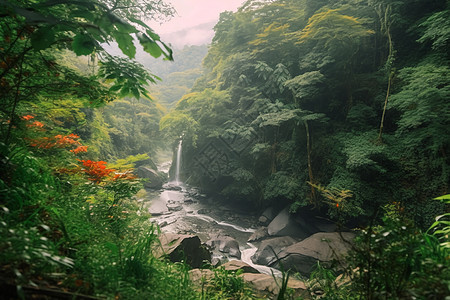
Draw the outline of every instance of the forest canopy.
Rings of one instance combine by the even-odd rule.
[[[256,209],[276,204],[289,205],[294,212],[300,207],[315,207],[333,218],[342,217],[359,219],[376,214],[385,204],[398,203],[422,226],[430,225],[436,213],[443,207],[431,198],[448,193],[449,171],[448,147],[450,139],[449,112],[448,37],[450,30],[445,15],[449,10],[447,1],[328,1],[286,0],[282,1],[247,1],[237,13],[224,12],[215,28],[215,35],[204,62],[204,72],[190,94],[181,99],[174,111],[164,118],[171,121],[170,130],[175,137],[184,134],[185,168],[192,183],[231,200],[249,204]],[[353,194],[336,208],[335,203],[328,203],[314,186],[329,190],[350,190]],[[210,159],[212,146],[218,159]],[[191,124],[176,124],[191,119]],[[164,129],[168,126],[163,121],[160,128]]]

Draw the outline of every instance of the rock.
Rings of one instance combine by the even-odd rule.
[[[258,220],[261,224],[266,226],[274,219],[276,215],[275,211],[273,207],[269,207],[262,213]]]
[[[236,260],[232,260],[227,262],[222,265],[225,269],[225,270],[232,271],[243,270],[244,273],[259,273],[258,271],[246,263],[241,261]]]
[[[264,216],[260,216],[258,219],[258,222],[263,225],[267,225],[269,223],[269,219],[268,218]]]
[[[215,249],[223,253],[226,253],[233,257],[235,257],[239,259],[241,258],[241,253],[239,249],[239,245],[237,241],[233,238],[228,236],[224,236],[218,235],[212,238],[208,241],[205,243],[213,249]]]
[[[308,277],[313,270],[318,260],[325,265],[329,264],[334,259],[342,260],[350,248],[352,240],[354,239],[355,234],[348,232],[339,233],[335,232],[331,233],[317,233],[309,237],[302,241],[287,247],[278,255],[280,261],[285,269],[291,269],[301,273],[303,275]],[[270,266],[277,267],[280,263],[275,263]]]
[[[290,214],[288,208],[284,208],[272,221],[268,227],[268,233],[272,236],[291,236],[301,238],[303,239],[308,237],[317,232],[333,232],[337,229],[335,224],[322,218],[313,216],[311,211],[306,209],[300,211],[294,215]]]
[[[170,182],[165,184],[164,183],[163,187],[165,190],[178,191],[182,191],[182,187],[174,184]]]
[[[297,242],[296,240],[288,236],[283,237],[278,237],[269,239],[262,242],[258,249],[255,253],[251,258],[253,263],[261,265],[265,265],[267,266],[276,261],[276,258],[283,249]]]
[[[150,201],[150,205],[148,209],[148,211],[151,215],[155,216],[167,214],[169,213],[169,209],[168,209],[165,201],[160,199],[158,196],[157,198],[155,198]]]
[[[179,262],[184,261],[193,268],[197,268],[201,267],[205,261],[211,262],[211,253],[202,245],[199,237],[192,235],[186,235],[171,233],[165,233],[160,235],[161,246],[157,248],[155,255],[157,257],[166,256],[173,262]]]
[[[215,267],[221,266],[223,264],[228,261],[228,258],[223,255],[217,255],[217,254],[212,256],[211,265]]]
[[[159,223],[158,222],[158,226],[161,228],[166,226],[169,225],[167,221],[163,221]]]
[[[162,188],[165,179],[156,171],[148,167],[141,166],[137,168],[137,173],[138,177],[148,179],[148,181],[144,183],[145,188],[158,189]]]
[[[254,290],[258,297],[266,299],[276,299],[279,293],[281,284],[281,279],[277,277],[278,285],[275,280],[271,275],[263,274],[245,273],[241,275],[245,283],[246,283]],[[300,299],[311,299],[308,291],[306,285],[302,281],[292,278],[290,278],[287,285],[290,288],[294,290],[294,298],[302,297]]]
[[[254,242],[262,239],[268,236],[267,228],[265,227],[260,227],[251,235],[247,241],[250,242]]]
[[[148,159],[141,160],[134,162],[135,168],[140,168],[138,167],[144,166],[148,167],[154,170],[157,170],[158,168],[156,164],[154,163],[152,159],[148,158]]]
[[[336,224],[330,221],[326,220],[322,218],[316,217],[312,214],[314,213],[309,210],[301,210],[293,217],[295,221],[303,230],[311,235],[318,232],[336,232],[337,228]]]
[[[268,234],[271,236],[291,236],[295,237],[304,238],[308,237],[310,234],[299,226],[292,215],[289,212],[288,206],[280,212],[271,222],[268,227]]]
[[[182,205],[178,204],[168,204],[167,207],[169,211],[179,211],[183,209]]]

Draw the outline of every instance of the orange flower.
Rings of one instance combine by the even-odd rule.
[[[44,126],[44,124],[38,121],[34,121],[32,124],[28,124],[27,127],[36,127],[43,128]]]
[[[78,138],[78,136],[73,134],[66,136],[61,135],[57,135],[53,137],[45,137],[38,139],[32,140],[30,144],[31,146],[45,149],[56,148],[66,148],[73,145],[78,145],[82,146],[80,142],[75,140],[74,138]],[[81,149],[77,152],[83,151]],[[39,125],[38,123],[36,126]]]
[[[26,116],[22,116],[21,119],[25,120],[29,120],[34,118],[34,116],[30,115],[24,115]]]
[[[106,162],[104,161],[78,160],[83,163],[84,169],[82,169],[85,173],[89,175],[88,179],[97,183],[99,183],[111,173],[115,171],[114,169],[110,169],[106,168]]]
[[[73,154],[78,154],[80,152],[87,152],[87,150],[88,146],[79,146],[76,148],[69,151],[75,153]]]

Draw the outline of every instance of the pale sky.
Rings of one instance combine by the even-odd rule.
[[[161,37],[163,41],[177,47],[182,47],[185,45],[200,45],[210,43],[214,34],[213,29],[214,25],[218,22],[220,13],[224,11],[236,11],[242,4],[246,0],[166,0],[167,3],[171,3],[177,12],[171,20],[163,24],[153,23],[149,24]]]

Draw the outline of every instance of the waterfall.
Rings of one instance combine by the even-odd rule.
[[[175,179],[176,185],[179,185],[180,183],[180,169],[181,163],[182,145],[182,139],[180,139],[177,151],[176,164]]]

